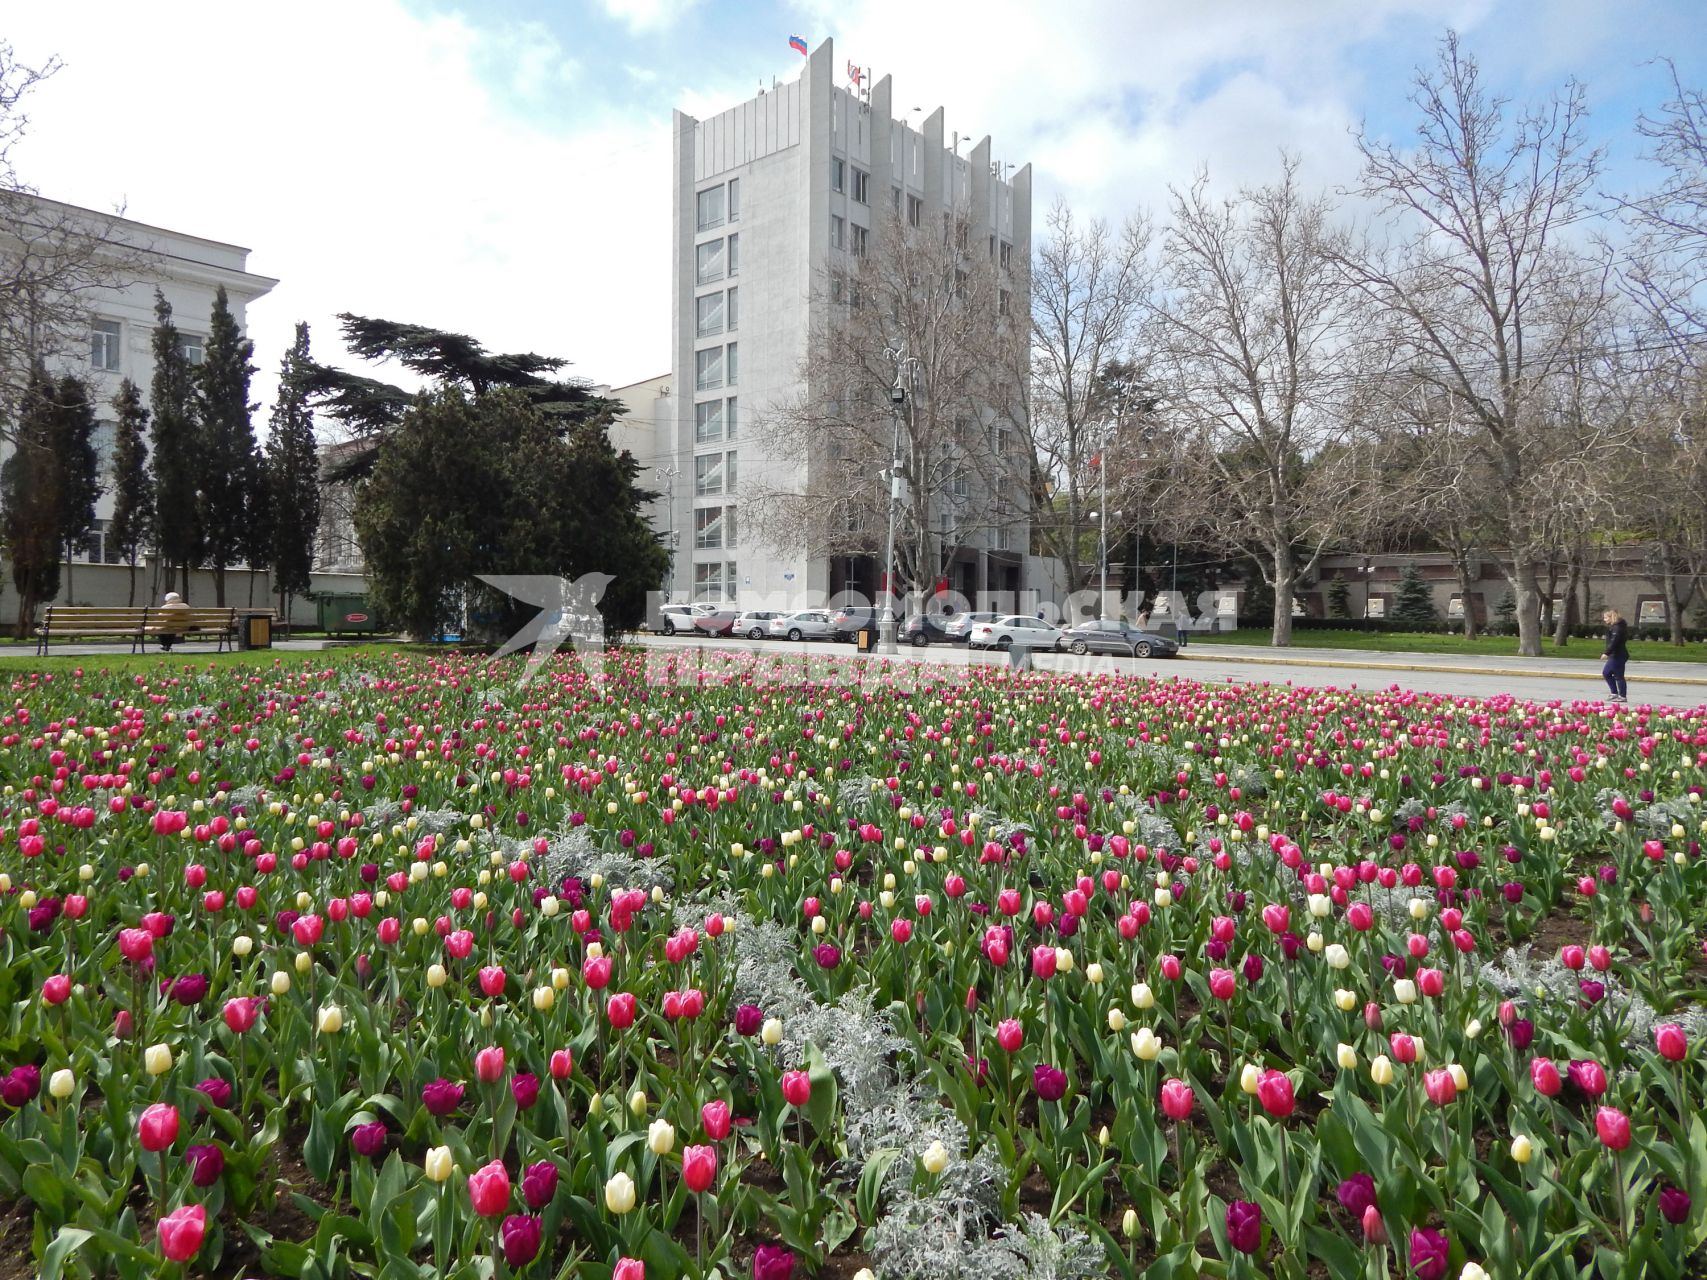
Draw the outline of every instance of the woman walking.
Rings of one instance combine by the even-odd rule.
[[[1616,610],[1607,609],[1602,616],[1607,626],[1603,654],[1604,664],[1602,673],[1610,691],[1610,701],[1618,703],[1627,702],[1627,683],[1625,673],[1628,657],[1627,641],[1628,627],[1626,622]]]

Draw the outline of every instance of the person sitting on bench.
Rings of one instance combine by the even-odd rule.
[[[173,631],[171,618],[189,612],[189,607],[178,592],[167,592],[164,597],[160,610],[162,631],[158,638],[162,651],[170,652],[173,644],[183,638],[182,633]]]

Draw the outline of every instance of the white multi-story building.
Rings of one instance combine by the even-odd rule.
[[[883,573],[875,556],[815,555],[808,546],[758,545],[752,520],[740,520],[741,493],[805,489],[803,469],[816,464],[806,456],[771,457],[751,425],[772,407],[800,396],[810,336],[827,302],[822,284],[832,253],[883,253],[882,227],[892,211],[917,226],[964,218],[974,245],[1000,246],[1001,262],[1030,260],[1031,170],[992,163],[988,136],[959,154],[967,138],[946,139],[942,108],[914,123],[893,119],[890,78],[877,80],[867,93],[838,84],[833,44],[827,40],[809,55],[801,76],[706,120],[675,113],[671,404],[653,466],[673,474],[668,509],[656,527],[675,532],[673,599],[736,599],[756,607],[826,599],[844,592],[875,596]],[[1025,588],[1026,531],[1009,526],[962,537],[949,556],[949,588],[973,599],[994,592],[1016,597]]]

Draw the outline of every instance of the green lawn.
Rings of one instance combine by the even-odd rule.
[[[1517,656],[1517,638],[1508,636],[1481,636],[1470,642],[1461,636],[1436,633],[1383,633],[1348,631],[1324,631],[1295,629],[1292,644],[1298,648],[1460,655]],[[1632,662],[1661,661],[1707,663],[1707,644],[1697,641],[1678,648],[1662,641],[1633,640],[1628,643]],[[1212,634],[1192,632],[1189,645],[1225,643],[1268,646],[1271,634],[1267,628],[1246,628],[1233,632]],[[1572,639],[1563,649],[1554,645],[1550,639],[1544,642],[1542,660],[1550,656],[1581,659],[1597,659],[1601,652],[1598,639]]]
[[[257,650],[191,654],[165,654],[156,652],[134,655],[116,645],[110,654],[37,657],[31,652],[0,652],[0,680],[17,679],[34,673],[69,674],[75,671],[189,675],[217,668],[244,666],[271,668],[276,661],[285,666],[309,665],[323,667],[417,646],[379,643],[370,645],[353,645],[318,651]]]

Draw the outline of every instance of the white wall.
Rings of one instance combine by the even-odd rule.
[[[78,564],[70,567],[70,590],[62,567],[61,592],[49,603],[67,605],[123,606],[132,601],[128,565]],[[252,602],[256,608],[278,608],[268,573],[233,569],[226,572],[226,604],[240,608],[251,604],[251,581],[254,585]],[[153,558],[137,565],[134,602],[137,606],[157,604],[165,591],[179,589],[176,576],[171,584],[156,583]],[[369,589],[362,575],[318,572],[311,575],[311,592],[363,594]],[[213,607],[216,602],[213,575],[210,570],[196,570],[191,573],[187,603],[199,607]],[[8,572],[0,588],[0,632],[13,633],[17,619],[18,597]],[[304,596],[294,596],[289,604],[289,619],[295,627],[312,627],[318,623],[317,604]]]

